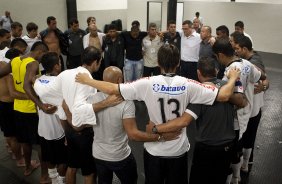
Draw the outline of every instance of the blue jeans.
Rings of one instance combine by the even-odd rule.
[[[136,61],[132,60],[125,59],[125,64],[123,69],[124,71],[124,76],[125,82],[129,82],[134,81],[142,77],[143,71],[144,62],[143,59],[139,60]]]

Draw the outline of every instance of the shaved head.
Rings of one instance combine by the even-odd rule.
[[[107,82],[115,83],[117,84],[122,82],[123,76],[122,72],[119,68],[114,66],[109,66],[111,67],[108,67],[104,70],[103,75],[103,80]]]

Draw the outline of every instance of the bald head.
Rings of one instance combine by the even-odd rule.
[[[117,84],[122,82],[123,77],[122,72],[119,68],[114,66],[109,66],[111,67],[108,67],[104,70],[103,75],[103,80],[107,82],[115,83]]]

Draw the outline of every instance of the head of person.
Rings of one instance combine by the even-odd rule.
[[[200,81],[200,82],[204,82],[208,79],[215,78],[217,75],[216,60],[210,57],[204,57],[200,58],[197,64],[197,74]]]
[[[31,22],[29,23],[28,23],[26,27],[26,31],[27,31],[30,38],[35,38],[38,34],[38,27],[35,23]]]
[[[99,68],[101,63],[101,52],[96,48],[92,46],[90,46],[85,49],[84,50],[81,57],[82,65],[86,66],[88,68],[91,73],[98,71]]]
[[[157,25],[154,23],[150,23],[148,27],[148,34],[149,36],[154,38],[155,37],[157,36]]]
[[[97,35],[97,28],[96,24],[90,24],[89,27],[89,31],[91,35]]]
[[[241,37],[236,39],[235,44],[235,53],[240,57],[246,59],[248,59],[249,53],[252,52],[253,48],[252,50],[252,43],[250,39],[248,38],[250,37],[244,36],[243,33]]]
[[[46,72],[46,73],[50,73],[52,72],[58,74],[61,72],[61,66],[59,57],[57,53],[55,52],[48,52],[44,54],[41,59],[41,63]]]
[[[195,15],[198,19],[200,15],[200,13],[198,12],[196,12]]]
[[[220,26],[216,28],[216,32],[217,38],[228,38],[229,36],[229,30],[227,26],[223,25]]]
[[[199,29],[200,27],[200,20],[197,18],[196,17],[193,21],[193,28],[195,29]]]
[[[40,62],[43,55],[49,51],[48,47],[44,42],[38,41],[39,42],[35,42],[31,48],[30,52],[35,60],[39,61]]]
[[[174,35],[175,33],[176,35],[176,22],[174,20],[170,20],[170,22],[169,20],[167,26],[168,24],[168,32]]]
[[[79,29],[79,23],[77,19],[76,18],[72,18],[72,20],[71,18],[69,22],[70,26],[70,29],[75,32],[77,32]]]
[[[235,31],[237,32],[244,33],[244,23],[241,21],[237,21],[235,24]]]
[[[9,11],[5,11],[5,16],[8,17],[10,16],[10,12]]]
[[[130,33],[131,37],[135,38],[135,39],[139,36],[140,30],[138,26],[132,26],[131,29]]]
[[[110,38],[116,38],[117,36],[117,26],[114,24],[110,24],[108,27],[108,34]]]
[[[22,38],[17,38],[13,39],[10,45],[10,48],[14,48],[19,50],[21,53],[22,54],[24,54],[28,45],[27,44]]]
[[[185,36],[190,36],[193,32],[193,23],[189,20],[185,20],[182,24],[182,29]]]
[[[13,48],[11,48],[6,52],[5,57],[11,60],[14,59],[14,58],[19,56],[22,55],[22,52],[17,49]]]
[[[211,38],[212,30],[210,26],[203,26],[201,29],[200,36],[202,40],[206,40],[210,38]]]
[[[108,67],[104,70],[103,75],[103,80],[107,82],[116,83],[114,84],[119,84],[123,82],[123,76],[122,72],[119,68],[114,66],[109,66],[111,67]]]
[[[16,38],[19,37],[23,36],[22,35],[23,27],[21,23],[17,22],[13,22],[11,25],[11,35]]]
[[[57,28],[57,22],[55,17],[51,16],[49,16],[48,18],[47,16],[47,21],[48,29],[52,30],[56,30]]]
[[[177,47],[171,44],[163,44],[165,45],[161,46],[158,52],[158,64],[161,69],[162,72],[165,73],[175,73],[176,70],[179,65],[180,59],[179,51]]]
[[[91,24],[96,24],[96,18],[94,17],[88,17],[87,20],[87,25],[89,26]]]
[[[132,28],[134,26],[138,26],[136,27],[140,28],[140,22],[138,20],[134,20],[131,24]]]
[[[227,38],[218,38],[214,44],[212,48],[215,55],[218,61],[222,64],[226,66],[228,63],[230,59],[230,58],[234,56],[234,50],[231,44],[229,39]]]
[[[242,33],[236,31],[234,32],[230,35],[230,42],[233,48],[234,49],[235,49],[236,41],[244,36]]]
[[[0,49],[2,49],[6,47],[9,47],[11,40],[11,35],[9,31],[5,29],[0,29]]]

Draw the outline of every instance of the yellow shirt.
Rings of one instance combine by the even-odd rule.
[[[11,62],[12,71],[14,82],[15,89],[20,92],[25,93],[25,91],[23,87],[24,85],[24,81],[26,72],[26,68],[27,64],[28,64],[35,61],[34,58],[29,57],[22,60],[21,61],[20,57],[15,57]],[[31,100],[23,100],[15,99],[14,102],[14,110],[24,113],[36,113],[36,108],[35,103]]]

